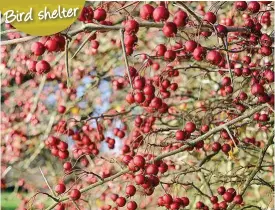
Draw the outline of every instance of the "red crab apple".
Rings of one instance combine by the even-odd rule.
[[[209,12],[205,13],[205,14],[203,19],[208,22],[214,24],[215,23],[217,19],[216,15],[212,12]]]
[[[61,184],[56,185],[55,190],[56,193],[57,191],[57,194],[61,194],[65,192],[66,190],[66,186],[65,185],[61,183]]]
[[[171,204],[173,201],[173,199],[171,195],[170,194],[166,194],[162,196],[163,202],[166,204]]]
[[[36,64],[36,71],[38,74],[42,74],[47,73],[49,72],[51,68],[50,64],[46,61],[44,60],[40,60],[42,61],[38,61]]]
[[[218,65],[222,59],[222,58],[221,54],[217,51],[216,50],[212,50],[208,52],[206,56],[206,60],[212,64],[214,65]]]
[[[250,1],[248,4],[247,8],[250,12],[255,13],[259,12],[260,8],[260,4],[256,1]]]
[[[186,132],[191,133],[193,133],[196,129],[196,125],[192,122],[188,122],[184,125],[186,126],[184,127]]]
[[[223,195],[226,191],[225,187],[224,186],[220,186],[217,190],[219,195]]]
[[[156,48],[156,55],[159,56],[164,56],[164,55],[167,50],[166,46],[163,44],[159,44]]]
[[[242,204],[243,200],[242,196],[240,195],[236,195],[234,198],[233,202],[237,204]]]
[[[120,207],[121,207],[125,206],[126,202],[126,199],[123,197],[118,197],[116,200],[116,204]]]
[[[127,204],[127,209],[129,210],[133,210],[137,209],[137,203],[134,201],[129,201]]]
[[[179,131],[176,131],[176,140],[185,140],[186,136],[186,135],[185,131],[181,130],[177,130]]]
[[[133,20],[128,20],[125,24],[125,31],[130,34],[133,33],[137,33],[139,29],[139,23],[137,21]]]
[[[31,46],[31,51],[35,54],[33,55],[40,56],[44,53],[46,49],[44,45],[42,43],[38,42],[34,42]]]
[[[104,21],[105,20],[107,15],[106,11],[102,8],[99,8],[95,10],[94,13],[94,19],[98,21]]]
[[[153,15],[154,7],[152,5],[148,4],[144,4],[140,9],[140,16],[142,19],[147,20],[152,19]]]
[[[184,47],[185,45],[185,50],[188,52],[193,52],[197,46],[197,43],[196,42],[192,40],[188,40],[185,44]]]
[[[176,25],[178,27],[182,27],[186,25],[187,23],[188,16],[187,13],[181,10],[179,10],[175,13],[173,21]]]
[[[237,10],[242,11],[246,10],[247,9],[247,5],[246,1],[237,1],[233,3],[235,4],[234,5]]]
[[[153,18],[156,22],[165,21],[169,18],[169,12],[167,8],[163,6],[158,6],[158,7],[154,9],[153,14]]]
[[[69,194],[70,198],[73,200],[78,200],[81,196],[81,192],[77,189],[72,189]]]
[[[175,23],[171,22],[166,22],[162,29],[165,36],[168,37],[174,37],[177,33],[177,27]]]
[[[132,196],[135,195],[136,191],[136,190],[135,186],[131,185],[128,185],[126,188],[126,193],[128,196]]]
[[[143,156],[139,155],[135,155],[137,156],[134,156],[133,160],[134,164],[140,168],[144,168],[145,164],[145,160]]]

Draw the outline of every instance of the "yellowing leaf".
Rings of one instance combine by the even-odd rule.
[[[71,113],[75,115],[79,114],[79,108],[78,107],[74,107],[71,109]]]
[[[100,199],[96,199],[95,203],[97,207],[101,207],[103,204],[103,203]]]
[[[172,120],[168,122],[168,125],[171,126],[177,126],[178,124],[178,120]]]
[[[174,194],[179,194],[179,193],[181,189],[181,185],[179,184],[174,184],[173,186],[173,190]]]
[[[229,159],[232,160],[236,161],[239,159],[236,158],[236,154],[237,155],[239,150],[238,149],[237,147],[234,147],[232,151],[232,148],[228,153]]]
[[[234,147],[233,150],[233,154],[235,155],[239,153],[239,151],[238,147]]]
[[[185,103],[182,104],[177,107],[181,110],[186,111],[187,109],[187,104]]]
[[[121,112],[122,111],[121,106],[117,105],[115,106],[114,107],[114,108],[117,112]]]

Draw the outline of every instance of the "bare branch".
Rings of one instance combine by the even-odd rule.
[[[124,38],[124,30],[121,29],[120,32],[121,37],[121,41],[122,49],[124,57],[126,68],[126,69],[128,76],[131,87],[133,89],[132,79],[130,74],[128,61],[125,47]]]

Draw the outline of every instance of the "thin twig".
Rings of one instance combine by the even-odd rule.
[[[34,151],[29,159],[28,159],[23,167],[24,169],[28,169],[30,165],[40,153],[42,149],[43,149],[45,145],[44,141],[42,141],[35,151]],[[58,113],[54,112],[51,117],[50,119],[44,135],[43,139],[46,139],[48,136],[54,123],[54,120],[57,114]]]
[[[96,32],[94,31],[93,30],[81,44],[78,48],[74,54],[71,58],[72,60],[78,53],[85,45],[89,40]]]
[[[135,2],[131,2],[116,10],[112,12],[111,13],[111,14],[115,14],[121,10],[122,10],[134,4],[138,4],[141,2],[137,1],[139,2],[133,1]]]
[[[226,52],[226,58],[228,66],[228,67],[230,74],[231,81],[232,85],[232,87],[234,87],[233,84],[234,80],[233,82],[233,75],[232,70],[230,64],[229,54],[228,50],[227,37],[227,36],[223,38],[221,38],[221,39],[225,49],[226,49],[225,54]]]
[[[132,79],[130,74],[128,61],[125,47],[124,38],[124,31],[122,28],[120,31],[121,37],[121,41],[122,49],[124,57],[126,68],[129,79],[130,84],[132,89],[133,89]]]
[[[20,43],[25,42],[39,38],[40,37],[34,36],[27,36],[25,37],[24,37],[16,39],[9,40],[3,41],[0,42],[0,46],[10,45],[12,44],[16,44]]]
[[[67,74],[67,87],[70,87],[71,86],[70,77],[69,61],[68,55],[69,51],[69,43],[70,43],[69,39],[66,39],[65,48],[65,66]]]
[[[197,20],[198,23],[201,23],[201,18],[197,15],[186,5],[185,4],[185,3],[179,1],[179,2],[176,3],[182,5],[180,6],[179,6],[175,4],[174,5],[180,8],[184,9]]]
[[[50,186],[42,170],[40,166],[39,165],[39,169],[44,179],[44,180],[46,183],[52,194],[52,195],[56,196],[54,191],[53,190]]]
[[[78,210],[81,210],[77,204],[73,199],[72,201],[73,203]]]
[[[44,74],[40,82],[38,90],[34,98],[33,103],[31,110],[26,119],[27,123],[28,122],[30,121],[32,117],[34,112],[36,111],[40,97],[41,94],[46,82],[47,76],[45,75]]]

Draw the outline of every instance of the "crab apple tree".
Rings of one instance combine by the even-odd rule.
[[[274,188],[273,159],[274,87],[274,1],[237,1],[233,2],[189,1],[146,2],[134,1],[123,2],[111,1],[87,1],[78,18],[69,28],[56,34],[40,37],[24,34],[9,24],[1,23],[5,30],[1,32],[1,101],[2,105],[1,116],[1,191],[12,189],[21,201],[16,210],[37,209],[55,210],[94,209],[106,210],[165,209],[175,210],[182,209],[220,210],[245,209],[274,209],[272,195]]]

